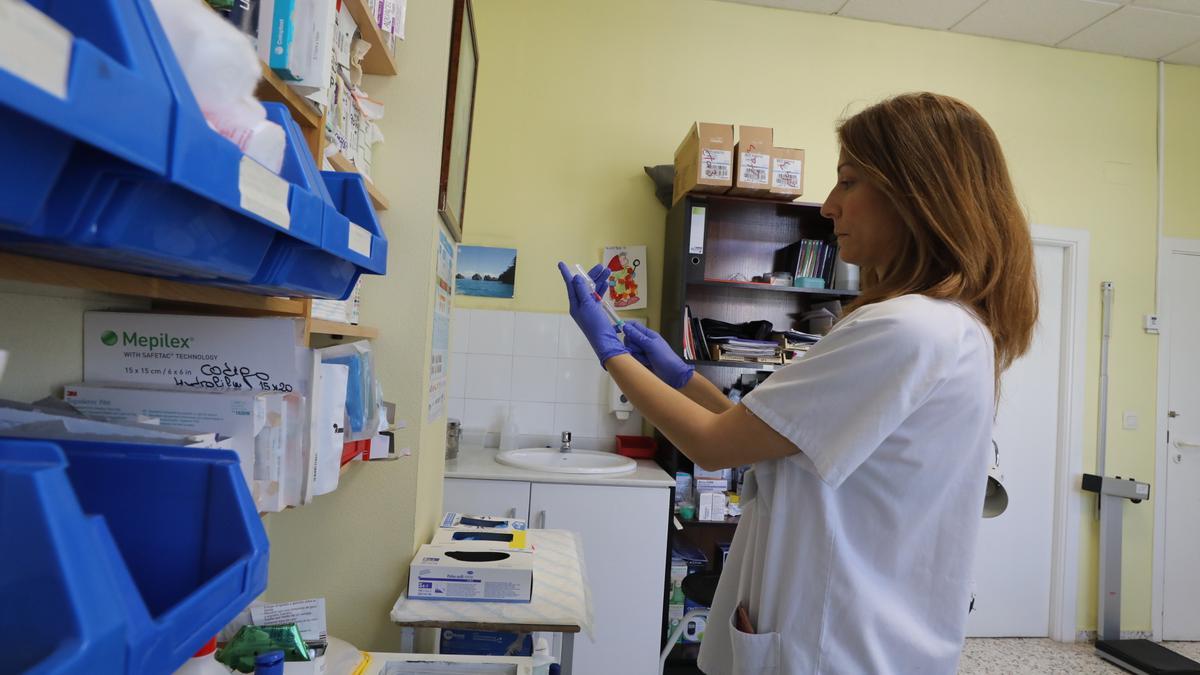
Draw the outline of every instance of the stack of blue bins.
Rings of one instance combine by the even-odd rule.
[[[234,452],[112,443],[0,439],[0,537],[5,552],[0,557],[0,672],[50,674],[141,674],[174,672],[266,588],[268,560],[268,541]]]
[[[62,91],[27,80],[21,64],[0,62],[0,145],[13,160],[0,164],[0,247],[33,255],[192,282],[208,283],[261,294],[343,299],[348,296],[360,274],[386,274],[387,242],[359,174],[320,173],[297,126],[281,104],[266,104],[269,118],[283,126],[288,142],[281,176],[274,176],[207,125],[148,0],[31,0],[22,12],[39,11],[71,33],[65,87]]]

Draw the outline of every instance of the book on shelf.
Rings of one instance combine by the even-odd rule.
[[[832,288],[832,275],[837,252],[836,244],[814,239],[802,239],[776,251],[774,265],[775,271],[783,271],[792,274],[794,278],[806,277],[821,278],[826,281],[826,288]]]

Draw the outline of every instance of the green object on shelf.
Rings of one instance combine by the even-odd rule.
[[[825,279],[818,277],[797,277],[793,283],[793,287],[804,288],[814,288],[821,289],[825,288]]]
[[[693,519],[695,515],[695,507],[689,504],[684,504],[680,506],[679,511],[684,520],[688,520],[689,521]]]
[[[228,10],[232,9],[234,3],[233,0],[206,0],[210,6],[217,10]]]

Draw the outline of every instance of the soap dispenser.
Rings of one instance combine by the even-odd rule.
[[[609,412],[615,414],[616,418],[623,421],[629,419],[633,407],[626,396],[621,392],[618,386],[613,379],[609,375],[608,379],[609,401]]]

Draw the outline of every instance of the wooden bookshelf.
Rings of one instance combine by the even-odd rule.
[[[370,197],[374,206],[377,211],[387,210],[389,206],[389,202],[380,190],[373,182],[369,176],[363,175],[364,180]],[[336,171],[343,172],[348,172],[361,173],[356,166],[340,153],[336,153],[328,158],[330,163]]]
[[[347,7],[357,25],[362,38],[368,42],[371,46],[364,58],[362,64],[364,73],[375,75],[396,75],[398,72],[393,54],[388,50],[384,34],[376,24],[366,0],[343,0],[343,4]]]
[[[260,100],[279,102],[286,105],[294,118],[302,127],[315,128],[319,129],[323,126],[322,115],[312,103],[289,87],[284,80],[274,73],[268,65],[260,61],[262,76],[256,93]]]
[[[300,299],[265,296],[196,284],[192,284],[136,274],[121,272],[26,256],[0,251],[0,279],[43,284],[185,304],[229,308],[240,314],[246,313],[303,317],[307,312],[308,301]]]

